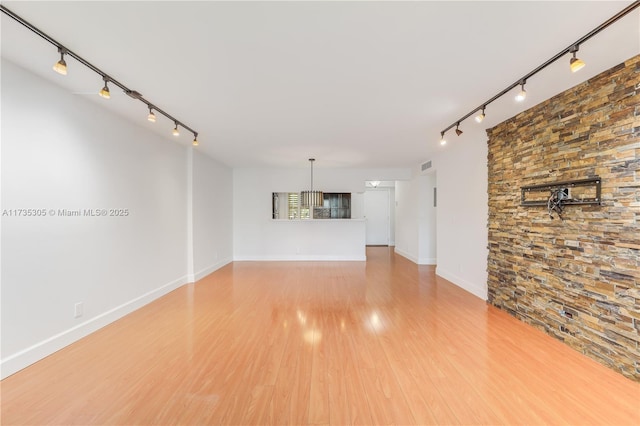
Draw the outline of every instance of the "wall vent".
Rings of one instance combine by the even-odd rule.
[[[423,172],[428,169],[432,167],[432,162],[431,160],[426,162],[421,165],[421,171],[423,171]]]

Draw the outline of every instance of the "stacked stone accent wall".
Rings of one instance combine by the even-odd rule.
[[[489,245],[488,272],[489,303],[544,331],[590,357],[634,380],[640,381],[640,55],[631,59],[488,130],[488,181],[489,203],[488,236]],[[598,175],[602,180],[602,205],[578,205],[565,207],[563,220],[549,217],[546,206],[520,206],[521,186],[588,178]]]

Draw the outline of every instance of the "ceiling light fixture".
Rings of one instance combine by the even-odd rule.
[[[197,139],[198,134],[196,131],[194,134],[194,138],[192,142],[192,146],[196,147],[199,146],[199,143]]]
[[[518,102],[521,102],[525,100],[527,95],[527,93],[524,87],[526,83],[525,79],[524,81],[523,79],[520,84],[521,85],[521,89],[519,93],[515,96],[515,100]]]
[[[156,117],[153,111],[151,106],[149,106],[149,113],[147,118],[149,122],[155,123],[156,121]]]
[[[179,136],[180,134],[178,128],[178,124],[176,120],[175,125],[175,126],[172,131],[172,135],[175,136]]]
[[[447,143],[445,138],[444,136],[445,132],[443,131],[442,130],[441,135],[440,144],[444,146]]]
[[[53,65],[53,70],[62,75],[67,75],[67,65],[65,59],[64,61],[64,56],[66,52],[66,49],[62,47],[58,47],[58,51],[61,55],[60,60]]]
[[[463,131],[459,129],[459,123],[457,123],[456,126],[455,133],[456,133],[458,137],[459,136],[463,134]]]
[[[576,45],[571,48],[570,53],[572,53],[572,57],[570,60],[570,69],[572,73],[574,73],[582,69],[586,65],[584,61],[576,57],[576,53],[577,53],[579,49],[579,45]]]
[[[313,191],[313,163],[315,162],[315,158],[311,158],[308,160],[310,163],[311,178],[310,181],[310,191],[301,191],[301,205],[304,207],[309,207],[311,211],[314,206],[323,206],[323,191]],[[311,213],[310,212],[310,217],[313,217]]]
[[[481,122],[484,117],[484,109],[491,103],[508,93],[516,87],[521,86],[521,91],[518,96],[527,95],[524,89],[524,85],[527,80],[561,58],[568,53],[573,54],[570,64],[572,72],[578,71],[584,66],[584,62],[575,57],[579,46],[613,24],[639,7],[640,7],[640,0],[636,0],[616,14],[570,45],[524,76],[513,83],[478,107],[451,124],[441,131],[441,145],[445,145],[444,133],[449,130],[455,127],[457,128],[461,122],[482,110],[482,113],[475,117],[476,121]]]
[[[100,96],[110,99],[110,92],[107,83],[111,83],[121,89],[131,97],[140,101],[147,105],[150,110],[148,120],[151,121],[155,116],[151,110],[151,107],[157,112],[176,124],[181,126],[195,135],[199,134],[194,130],[163,110],[155,106],[136,91],[130,89],[123,84],[111,77],[107,77],[106,73],[57,41],[1,4],[0,5],[0,11],[35,34],[56,47],[61,55],[61,59],[52,67],[55,71],[66,76],[66,63],[64,59],[65,55],[72,57],[83,65],[102,77],[105,83],[103,88],[99,92]]]
[[[103,76],[104,83],[104,87],[99,91],[99,95],[104,98],[106,99],[110,99],[110,92],[108,86],[109,79],[107,76]]]

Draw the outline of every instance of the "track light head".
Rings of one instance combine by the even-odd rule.
[[[575,53],[574,52],[574,56],[570,61],[570,66],[571,72],[576,72],[583,68],[586,65],[585,62],[580,59],[575,57]]]
[[[586,65],[584,61],[576,57],[576,54],[579,49],[580,48],[576,45],[576,46],[572,47],[570,51],[572,53],[572,57],[570,60],[570,69],[572,73],[574,73],[578,71],[584,67]]]
[[[441,132],[441,135],[440,144],[444,146],[447,143],[445,138],[444,136],[445,132]]]
[[[179,136],[178,124],[177,122],[173,122],[175,123],[175,126],[173,130],[172,131],[173,136]]]
[[[60,60],[53,65],[53,70],[62,75],[67,75],[67,65],[65,59],[64,61],[64,56],[67,51],[63,48],[59,46],[58,51],[61,55]]]
[[[477,123],[481,123],[484,120],[485,116],[485,107],[483,107],[481,112],[477,115],[476,114],[475,120]]]
[[[523,80],[520,84],[521,84],[521,88],[520,92],[516,95],[515,100],[519,102],[521,102],[525,100],[527,95],[527,93],[524,87],[524,86],[526,83],[527,82]]]
[[[456,132],[457,136],[459,136],[463,134],[463,131],[459,129],[459,123],[460,125],[459,121],[456,125],[455,134]]]
[[[99,95],[102,97],[106,99],[110,99],[110,90],[109,92],[108,84],[109,78],[103,75],[104,87],[100,90]]]
[[[155,123],[156,121],[156,117],[152,110],[152,107],[149,107],[149,113],[147,118],[149,122]]]
[[[198,134],[196,131],[194,134],[194,138],[192,142],[192,146],[196,147],[199,146],[199,143],[197,139]]]
[[[54,64],[53,69],[53,70],[62,75],[67,75],[67,66],[66,62],[62,57],[59,61]]]

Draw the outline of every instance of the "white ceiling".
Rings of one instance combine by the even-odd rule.
[[[148,2],[60,2],[3,1],[3,5],[199,132],[200,150],[231,167],[308,167],[307,157],[316,157],[316,167],[412,167],[461,142],[484,143],[486,129],[594,75],[640,53],[640,13],[638,9],[582,46],[579,55],[588,65],[576,75],[568,72],[569,55],[528,81],[529,98],[522,104],[516,104],[511,93],[487,107],[487,119],[479,126],[471,118],[462,123],[463,136],[448,132],[449,145],[440,147],[439,132],[627,6],[631,1],[449,2],[269,2]],[[2,56],[72,92],[104,106],[108,110],[168,138],[173,124],[161,117],[156,124],[147,123],[145,106],[112,88],[112,100],[106,101],[97,96],[102,79],[68,57],[69,73],[65,78],[50,70],[58,55],[55,48],[2,14]],[[192,138],[184,131],[179,142],[188,144]]]

